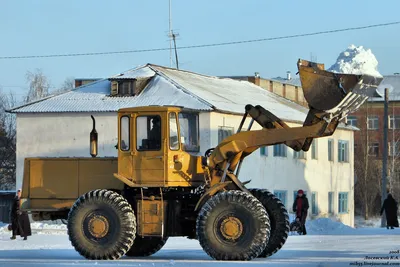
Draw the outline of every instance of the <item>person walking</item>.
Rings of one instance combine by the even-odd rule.
[[[309,203],[307,198],[303,190],[299,189],[297,193],[297,196],[293,204],[293,212],[297,213],[296,214],[296,217],[300,218],[302,230],[301,232],[304,236],[305,235],[307,234],[306,227],[305,225],[309,207]]]
[[[27,240],[27,236],[31,236],[31,230],[29,218],[27,212],[25,212],[20,210],[20,204],[21,190],[18,190],[13,202],[11,212],[11,219],[12,237],[9,239],[13,240],[16,239],[16,236],[19,235],[25,240]]]
[[[384,210],[385,212],[387,223],[387,228],[388,230],[390,226],[391,229],[394,229],[394,227],[399,227],[399,224],[397,216],[398,206],[398,204],[391,194],[389,193],[387,197],[384,201],[383,205],[380,212],[381,217],[383,213]]]

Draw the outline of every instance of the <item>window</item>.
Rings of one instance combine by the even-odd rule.
[[[120,119],[120,138],[121,142],[120,145],[120,149],[123,151],[129,151],[130,149],[130,118],[127,116],[122,116]]]
[[[398,156],[400,152],[400,143],[398,142],[394,142],[394,145],[393,142],[389,142],[388,145],[389,152],[389,156]],[[394,151],[393,149],[394,146]]]
[[[339,140],[338,143],[338,161],[341,162],[348,162],[348,141]]]
[[[274,145],[273,149],[273,153],[274,157],[286,157],[287,155],[287,148],[285,144],[277,144],[279,145]]]
[[[334,193],[332,192],[328,192],[328,212],[329,214],[333,214],[334,212]]]
[[[234,129],[233,127],[219,126],[218,129],[218,143],[220,143],[226,138],[234,134]]]
[[[370,156],[374,156],[378,157],[379,155],[379,143],[370,143],[368,147],[368,153]]]
[[[316,159],[318,158],[317,156],[318,152],[317,147],[317,141],[315,138],[312,142],[311,149],[311,157],[312,159]]]
[[[306,155],[304,151],[302,150],[300,151],[294,151],[293,155],[295,159],[306,159]]]
[[[334,144],[334,140],[332,139],[328,139],[328,161],[333,161],[334,155],[333,157],[334,148],[333,150]]]
[[[182,148],[183,151],[192,152],[196,152],[200,151],[199,136],[199,129],[198,125],[199,123],[198,118],[198,114],[194,113],[184,112],[179,113],[180,136],[180,141]]]
[[[179,148],[178,131],[177,118],[176,113],[171,113],[173,112],[169,113],[169,145],[171,150],[178,150]]]
[[[389,118],[389,129],[399,129],[400,127],[400,116],[392,115],[390,115]]]
[[[286,201],[287,195],[287,191],[279,190],[275,190],[274,193],[275,196],[280,199],[280,200],[284,205],[285,207],[287,203]]]
[[[268,156],[268,147],[260,147],[260,155],[263,156]]]
[[[124,96],[133,96],[135,93],[135,80],[123,80],[125,81],[120,81],[118,84],[118,90],[119,95]]]
[[[375,130],[379,128],[379,121],[378,116],[368,116],[368,129],[373,130]]]
[[[317,192],[312,192],[312,213],[313,215],[317,215],[319,213],[318,208],[318,196]]]
[[[355,116],[349,116],[348,115],[347,120],[348,125],[355,126],[353,127],[357,127],[357,117]]]
[[[338,201],[339,213],[348,213],[348,193],[346,192],[340,192],[339,194]]]
[[[156,115],[151,116],[141,116],[137,117],[136,122],[136,127],[137,149],[138,151],[155,150],[161,150],[161,120],[160,116]]]

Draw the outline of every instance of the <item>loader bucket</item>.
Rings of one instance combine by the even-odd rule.
[[[331,114],[331,118],[339,116],[339,120],[345,117],[350,113],[356,111],[368,98],[368,96],[372,96],[378,86],[383,78],[366,75],[344,74],[335,73],[324,70],[324,65],[299,59],[298,64],[298,68],[304,96],[310,108],[312,108]]]

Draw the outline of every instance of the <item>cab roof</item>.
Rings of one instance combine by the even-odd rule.
[[[164,106],[156,105],[153,105],[149,106],[142,106],[138,107],[122,108],[117,111],[120,113],[129,112],[127,113],[144,112],[164,112],[172,111],[179,112],[183,111],[192,112],[198,112],[198,111],[180,106],[162,105]]]

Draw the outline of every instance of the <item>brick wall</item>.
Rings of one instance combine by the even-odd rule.
[[[357,127],[361,130],[354,133],[354,144],[359,147],[365,147],[366,131],[368,131],[369,138],[369,144],[375,143],[379,143],[379,149],[378,153],[377,158],[382,158],[383,152],[383,141],[384,119],[384,107],[383,102],[376,102],[374,103],[368,102],[361,107],[358,111],[349,115],[357,117]],[[367,130],[367,116],[378,116],[378,129],[374,130],[371,129]],[[389,116],[394,114],[396,116],[400,116],[400,102],[389,103],[389,108],[388,112]],[[396,130],[389,129],[388,136],[388,142],[392,142],[393,132],[395,141],[400,141],[400,130],[394,129]]]

